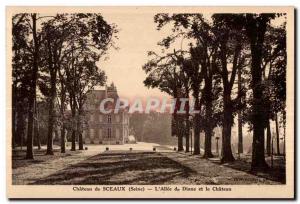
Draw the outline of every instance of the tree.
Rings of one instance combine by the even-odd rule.
[[[203,45],[198,45],[195,49],[191,48],[191,53],[193,61],[197,64],[194,69],[190,76],[196,74],[197,78],[193,79],[192,80],[193,95],[196,101],[195,106],[196,104],[196,110],[200,110],[199,114],[195,114],[195,150],[196,154],[200,153],[200,139],[198,142],[198,135],[200,134],[201,126],[205,133],[205,140],[204,157],[207,158],[213,157],[211,150],[211,146],[212,132],[214,126],[212,104],[213,106],[213,76],[215,72],[214,69],[215,58],[213,55],[213,51],[208,47],[206,43],[201,44]],[[201,108],[202,104],[205,107],[204,112],[205,112],[204,117],[201,118]],[[201,91],[201,81],[204,80],[204,86]],[[199,102],[198,101],[201,93],[203,94]],[[205,41],[209,39],[205,38],[202,40]],[[197,70],[200,68],[201,71]]]
[[[242,113],[241,115],[242,110],[239,110],[238,113],[238,144],[238,154],[243,154],[243,128],[242,117]],[[242,90],[242,71],[240,66],[239,66],[237,71],[238,73],[238,92],[240,93]],[[241,104],[242,102],[242,98],[241,96],[238,102],[239,103]]]
[[[278,27],[273,27],[269,25],[267,28],[263,47],[262,68],[263,76],[264,92],[264,100],[267,113],[266,123],[267,131],[267,154],[270,155],[271,151],[271,135],[270,120],[275,120],[276,127],[277,147],[277,151],[279,148],[279,137],[278,128],[277,113],[285,110],[285,91],[286,83],[285,85],[286,61],[286,40],[285,23]]]
[[[65,120],[63,116],[68,102],[70,102],[72,107],[78,103],[77,109],[81,111],[84,101],[84,94],[80,95],[85,88],[92,88],[91,84],[103,85],[104,73],[96,67],[96,63],[107,51],[111,47],[115,47],[113,41],[116,37],[117,30],[116,25],[107,23],[100,14],[87,13],[65,14],[58,14],[54,16],[40,16],[34,13],[30,14],[17,14],[13,16],[13,82],[12,86],[13,92],[13,137],[12,143],[14,148],[16,141],[20,140],[21,146],[24,136],[23,131],[27,126],[27,159],[33,159],[33,138],[35,133],[38,146],[40,138],[39,131],[40,125],[38,119],[39,115],[37,101],[37,88],[47,98],[48,104],[48,123],[47,150],[46,154],[53,154],[52,139],[53,132],[57,125],[57,119]],[[77,88],[82,92],[76,95],[69,96],[72,100],[66,100],[67,94],[67,89],[73,81],[66,77],[67,71],[62,69],[68,68],[68,63],[73,61],[76,66],[82,66],[84,70],[80,74],[81,79],[77,79]],[[58,83],[60,86],[59,95],[61,99],[56,101]],[[86,51],[82,58],[71,54],[74,52],[81,54]],[[62,140],[64,140],[64,125],[62,125]],[[64,142],[62,142],[62,152],[64,152]],[[59,112],[57,106],[60,105]],[[28,123],[24,120],[28,118]],[[16,137],[20,134],[20,138]]]
[[[31,14],[18,14],[13,17],[13,51],[15,51],[15,55],[13,61],[15,61],[15,65],[14,68],[17,68],[19,66],[21,72],[26,72],[27,82],[25,82],[24,79],[20,79],[27,84],[25,85],[28,89],[28,95],[27,99],[28,105],[28,119],[27,138],[27,142],[26,159],[33,159],[33,145],[34,123],[34,118],[36,98],[36,89],[38,73],[38,66],[40,58],[39,54],[40,46],[41,36],[37,28],[37,22],[38,18],[36,13]],[[24,55],[24,60],[20,59],[21,55]],[[13,91],[16,89],[16,84],[14,84]],[[23,69],[29,68],[28,72]]]
[[[66,83],[66,75],[64,70],[63,69],[59,69],[61,70],[58,70],[59,78],[59,90],[58,94],[59,98],[58,102],[60,113],[60,122],[61,134],[60,132],[61,139],[60,137],[61,143],[61,153],[65,153],[65,142],[66,124],[67,120],[65,111],[67,107],[66,108],[69,99],[67,94]]]
[[[28,101],[30,89],[31,76],[32,76],[31,72],[32,62],[31,57],[32,55],[29,41],[30,31],[29,23],[25,20],[29,17],[24,14],[16,14],[13,18],[13,22],[12,36],[13,44],[12,48],[13,52],[12,65],[13,69],[12,70],[12,149],[18,144],[22,147],[25,136],[25,122],[27,119],[28,105]]]
[[[212,75],[210,71],[213,50],[212,41],[209,29],[209,24],[206,22],[201,14],[175,14],[171,15],[165,14],[158,14],[154,17],[157,24],[158,22],[158,30],[169,23],[174,22],[173,34],[163,40],[166,46],[168,46],[180,37],[194,40],[190,47],[190,61],[186,61],[190,65],[186,65],[189,78],[190,76],[192,94],[195,100],[195,109],[198,113],[194,117],[194,154],[200,154],[200,136],[201,126],[200,122],[201,118],[200,114],[202,105],[204,104],[200,97],[203,85],[202,82],[205,82],[205,94],[208,103],[206,103],[206,111],[207,115],[206,120],[211,122],[211,112],[210,94],[209,94]],[[211,151],[211,139],[212,127],[208,121],[205,129],[206,137],[206,152],[205,156],[210,157],[212,156]],[[204,71],[208,69],[208,73]]]
[[[252,119],[253,129],[253,135],[252,158],[251,169],[254,171],[259,170],[263,170],[269,167],[266,163],[264,151],[264,126],[263,126],[265,118],[265,112],[263,100],[262,74],[262,70],[261,66],[262,62],[262,56],[264,39],[267,26],[271,19],[275,18],[275,14],[246,14],[244,18],[245,20],[245,25],[246,33],[250,43],[251,57],[251,78],[252,76],[251,86],[253,93]]]
[[[84,107],[85,101],[86,103],[87,93],[91,90],[96,86],[103,86],[106,81],[106,77],[105,72],[99,69],[96,64],[100,56],[97,55],[97,53],[90,50],[86,50],[85,52],[81,52],[78,56],[76,66],[75,64],[76,69],[75,74],[76,72],[76,83],[75,81],[76,87],[76,94],[75,101],[77,105],[77,110],[78,114],[77,121],[77,130],[79,141],[79,150],[83,150],[83,144],[82,133],[83,129],[82,125],[84,124],[84,116],[85,112]]]
[[[174,103],[174,110],[172,122],[172,133],[178,137],[178,151],[183,151],[183,135],[186,134],[185,128],[183,124],[183,117],[177,114],[177,112],[180,106],[180,100],[179,98],[185,95],[184,92],[185,91],[183,82],[181,76],[182,76],[182,72],[178,64],[176,57],[176,52],[170,53],[164,56],[160,56],[153,52],[148,53],[149,56],[154,56],[154,58],[148,61],[143,67],[144,71],[148,74],[147,78],[144,81],[145,86],[153,88],[158,88],[162,91],[167,93],[174,98],[175,102]]]
[[[100,14],[85,14],[80,13],[76,14],[58,14],[52,19],[46,22],[44,25],[46,55],[48,60],[48,71],[50,75],[51,87],[49,103],[49,122],[48,133],[47,154],[53,154],[52,145],[52,137],[55,119],[56,115],[55,104],[57,80],[58,71],[62,68],[62,63],[66,60],[71,59],[74,68],[77,59],[74,59],[74,52],[90,49],[91,56],[96,54],[91,49],[95,49],[100,52],[98,56],[93,58],[98,60],[100,56],[104,55],[109,47],[113,46],[113,38],[115,38],[116,30],[115,25],[111,25],[106,22]],[[75,92],[70,95],[70,102],[73,116],[75,117],[76,99]],[[72,144],[72,150],[75,150],[75,131],[74,129]],[[67,87],[71,87],[68,81],[66,81]],[[66,79],[71,80],[70,77]],[[82,149],[82,143],[80,148]]]
[[[238,92],[236,98],[232,99],[231,95],[237,72],[243,67],[245,59],[242,53],[243,37],[241,31],[242,27],[240,25],[236,26],[232,26],[231,22],[235,17],[228,14],[214,14],[213,17],[215,28],[214,32],[216,36],[219,47],[218,57],[220,66],[217,66],[223,82],[223,115],[222,148],[222,155],[221,162],[229,162],[234,161],[234,159],[231,148],[231,129],[233,125],[233,115],[237,108],[236,107],[244,93],[242,89]],[[229,66],[232,65],[231,73],[229,76]]]
[[[41,150],[40,132],[40,118],[39,109],[38,105],[39,105],[37,100],[36,99],[35,107],[35,111],[34,126],[34,130],[35,142],[38,148],[38,150]]]
[[[182,67],[186,67],[189,73],[187,75],[190,79],[192,94],[196,102],[195,104],[196,110],[200,110],[203,117],[199,114],[195,114],[194,122],[195,140],[195,154],[200,153],[198,136],[202,128],[205,132],[205,155],[211,156],[210,149],[211,130],[215,127],[212,122],[214,117],[218,115],[212,108],[213,100],[218,100],[219,96],[213,97],[215,86],[219,83],[214,83],[216,71],[221,75],[223,92],[222,98],[223,102],[222,119],[223,132],[222,153],[222,162],[229,162],[234,160],[231,148],[231,131],[234,116],[238,113],[239,137],[239,153],[242,153],[242,125],[246,120],[250,121],[250,127],[253,132],[253,145],[252,170],[264,169],[267,167],[264,157],[264,132],[266,118],[270,118],[266,112],[279,112],[284,109],[285,94],[283,90],[285,85],[284,72],[285,62],[284,37],[277,38],[278,34],[273,35],[277,40],[272,39],[272,43],[264,43],[267,29],[270,25],[270,21],[280,14],[214,14],[212,17],[212,23],[204,19],[201,14],[156,14],[154,18],[158,30],[170,23],[172,27],[172,34],[168,36],[161,41],[165,48],[168,48],[176,42],[180,38],[189,40],[189,50],[185,61],[181,60]],[[272,66],[278,66],[278,73],[273,77],[282,81],[281,85],[274,89],[269,83],[264,83],[263,74],[265,71],[263,64],[264,59],[271,59],[266,45],[270,46],[272,52],[276,53],[281,53]],[[236,78],[238,74],[237,92],[233,91]],[[247,83],[242,85],[242,81],[251,80],[250,87]],[[247,68],[248,63],[251,63],[249,77]],[[264,94],[267,90],[271,90],[272,94]],[[277,96],[278,100],[273,100],[273,96]],[[270,105],[266,105],[271,98]],[[264,95],[270,99],[265,99]],[[285,36],[284,32],[281,36]]]
[[[60,43],[60,48],[58,48],[59,45],[55,44],[53,42],[57,43],[57,38],[55,35],[55,28],[49,24],[47,24],[44,29],[45,29],[45,48],[46,52],[45,52],[48,64],[47,64],[50,75],[50,85],[49,106],[49,113],[48,128],[47,145],[47,149],[46,154],[49,155],[53,155],[53,132],[56,112],[55,111],[56,87],[57,79],[57,73],[59,66],[57,66],[57,61],[59,57],[57,53],[58,53],[58,49],[61,49],[62,45],[61,41]]]
[[[192,94],[195,100],[195,109],[200,112],[194,116],[194,132],[195,142],[194,144],[195,154],[200,154],[200,131],[204,129],[205,135],[205,144],[204,157],[212,157],[211,148],[211,141],[213,129],[218,123],[218,116],[219,114],[217,110],[213,110],[212,105],[219,96],[213,95],[218,93],[218,77],[215,77],[216,73],[216,57],[217,45],[212,26],[207,20],[205,20],[201,14],[176,14],[172,15],[164,14],[157,14],[155,17],[155,22],[158,23],[158,29],[160,29],[167,24],[173,23],[173,33],[162,41],[167,48],[178,39],[182,37],[182,39],[188,39],[190,47],[189,51],[190,55],[190,59],[185,62],[186,66],[185,70],[189,73],[187,75],[190,79]],[[214,84],[217,87],[213,87]]]

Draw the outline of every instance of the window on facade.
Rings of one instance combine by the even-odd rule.
[[[107,138],[111,138],[111,128],[108,128],[107,131]]]
[[[111,123],[111,115],[107,115],[107,122],[110,123]]]
[[[91,140],[92,139],[94,138],[94,129],[90,129],[90,136],[89,134]]]

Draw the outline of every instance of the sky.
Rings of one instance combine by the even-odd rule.
[[[104,19],[110,23],[115,23],[118,27],[119,31],[118,35],[119,39],[116,42],[116,46],[120,48],[117,50],[111,49],[108,54],[109,59],[99,62],[100,68],[104,70],[108,78],[108,85],[112,82],[116,85],[119,96],[130,98],[132,99],[136,97],[146,98],[151,97],[167,97],[167,94],[161,92],[157,89],[149,89],[144,86],[143,82],[146,77],[146,73],[142,70],[142,66],[146,63],[149,58],[147,55],[148,50],[159,52],[160,48],[157,44],[163,37],[168,34],[164,31],[157,31],[156,26],[153,20],[154,15],[149,13],[141,14],[124,13],[114,14],[108,14],[103,14]]]
[[[160,47],[156,44],[160,41],[169,34],[170,34],[171,28],[166,26],[165,28],[159,31],[156,29],[156,25],[153,18],[155,14],[150,12],[140,13],[142,12],[128,12],[123,12],[113,13],[105,12],[101,14],[107,22],[116,24],[119,30],[118,37],[116,41],[116,45],[119,49],[118,50],[110,49],[107,56],[107,60],[101,60],[98,65],[101,69],[105,71],[108,78],[107,83],[108,85],[112,82],[116,85],[119,96],[131,99],[138,97],[144,99],[151,97],[161,98],[164,97],[171,98],[166,93],[162,93],[159,89],[149,89],[144,86],[143,82],[146,77],[146,73],[142,69],[142,67],[149,59],[146,52],[153,51],[160,53]],[[280,18],[270,23],[276,26],[279,25],[283,22],[283,18]],[[205,19],[210,19],[211,14],[205,14]]]

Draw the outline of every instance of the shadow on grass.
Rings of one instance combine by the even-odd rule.
[[[273,168],[270,168],[270,169],[263,172],[252,172],[251,169],[251,162],[250,162],[246,159],[238,159],[234,161],[234,162],[222,164],[218,161],[211,161],[216,164],[225,166],[236,170],[243,171],[256,176],[262,178],[277,182],[284,184],[286,183],[286,179],[285,164],[279,159],[275,161],[275,164]]]
[[[157,153],[149,152],[108,152],[94,156],[82,162],[70,166],[47,177],[33,183],[31,184],[40,185],[47,185],[51,184],[60,185],[74,185],[79,184],[84,185],[91,185],[95,184],[102,185],[143,184],[147,185],[162,184],[175,178],[187,178],[191,173],[195,173],[193,170]]]
[[[55,155],[46,155],[46,149],[40,149],[42,150],[35,149],[34,152],[34,159],[25,159],[26,154],[26,150],[13,150],[12,155],[12,169],[16,169],[22,167],[26,167],[35,164],[37,164],[63,157],[71,156],[71,155],[68,150],[66,153],[63,154],[59,152],[61,151],[57,149],[53,150],[54,154]],[[72,154],[76,154],[79,152],[74,152]]]

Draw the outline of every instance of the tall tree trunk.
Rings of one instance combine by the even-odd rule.
[[[15,84],[13,84],[12,89],[12,142],[11,140],[12,144],[12,149],[14,150],[16,145],[16,141],[17,131],[16,133],[17,127],[16,129],[17,123],[17,108],[16,93],[16,89]]]
[[[46,154],[49,155],[53,155],[53,138],[55,118],[55,107],[56,89],[56,72],[54,69],[51,73],[51,86],[49,102],[49,115],[48,126],[47,145],[47,149]]]
[[[267,136],[266,141],[267,139],[266,143],[267,141],[266,151],[267,149],[267,155],[270,156],[271,154],[271,138],[272,140],[271,134],[270,121],[268,118],[267,125]]]
[[[236,73],[238,70],[238,61],[241,49],[241,44],[238,42],[236,45],[233,58],[232,67],[233,65],[231,75],[229,80],[228,77],[228,62],[227,58],[228,50],[227,44],[229,37],[229,33],[228,35],[224,35],[224,39],[222,40],[220,45],[221,53],[220,55],[221,59],[222,72],[221,73],[223,84],[223,120],[222,141],[221,162],[223,163],[227,162],[231,162],[235,160],[232,153],[231,144],[231,130],[233,123],[233,105],[235,105],[231,97],[232,88],[235,80]],[[240,92],[237,97],[240,97]]]
[[[239,154],[243,154],[243,139],[242,126],[242,122],[241,115],[242,114],[238,113],[238,152]]]
[[[253,130],[252,156],[251,171],[262,171],[268,168],[268,166],[265,160],[264,133],[264,123],[266,115],[263,100],[262,74],[261,64],[262,60],[262,53],[263,49],[264,37],[266,31],[267,23],[270,21],[269,14],[262,14],[258,17],[252,14],[246,14],[246,24],[245,26],[248,38],[250,42],[251,58],[251,75],[252,79],[251,83],[251,87],[253,94],[252,118]]]
[[[194,150],[193,154],[198,155],[200,154],[200,113],[196,113],[194,119],[195,119],[194,122]],[[196,111],[200,111],[200,105],[199,96],[197,95],[195,95],[195,109]]]
[[[178,151],[183,151],[183,135],[181,130],[180,132],[180,128],[179,128],[181,124],[178,123],[180,123],[179,121],[180,117],[177,112],[179,110],[180,106],[180,102],[179,102],[177,90],[174,90],[174,99],[176,100],[175,103],[175,107],[173,115],[172,128],[172,135],[176,135],[178,140],[177,144],[178,146]]]
[[[283,142],[284,140],[283,149],[284,159],[286,159],[286,112],[287,111],[283,110]]]
[[[65,124],[65,118],[66,100],[66,86],[68,86],[64,83],[66,83],[66,79],[65,81],[64,76],[62,73],[60,68],[58,71],[61,88],[60,93],[60,106],[61,124],[61,136],[60,140],[61,144],[61,153],[65,153],[66,146],[65,141],[65,133],[66,129]]]
[[[35,111],[34,130],[35,134],[34,134],[37,147],[38,147],[38,150],[42,149],[41,148],[40,137],[39,130],[40,132],[39,119],[39,115],[38,110],[37,103],[35,103]]]
[[[204,158],[212,158],[213,156],[211,149],[211,145],[212,133],[213,132],[212,127],[212,78],[209,76],[208,76],[205,81],[205,89],[206,109],[206,113],[205,118],[206,116],[206,122],[204,130],[205,132],[205,139]]]
[[[20,107],[17,117],[18,122],[17,123],[17,132],[18,138],[15,139],[19,139],[17,141],[18,144],[21,148],[22,150],[23,142],[23,138],[25,138],[25,134],[26,128],[25,126],[27,126],[26,121],[26,116],[22,107]]]
[[[35,134],[34,134],[37,147],[38,147],[38,151],[39,150],[41,149],[40,136],[39,131],[40,127],[39,129],[39,124],[38,120],[35,120],[34,128],[35,130]]]
[[[12,130],[13,134],[12,132],[12,142],[11,140],[12,144],[12,150],[14,150],[16,146],[16,131],[14,130]]]
[[[181,134],[180,134],[176,137],[178,137],[178,151],[183,151],[184,150],[183,147],[183,138]]]
[[[64,98],[62,98],[61,103],[61,111],[60,109],[62,119],[61,132],[61,136],[60,140],[61,144],[61,153],[65,153],[66,146],[65,141],[65,136],[66,138],[65,133],[66,129],[65,125],[64,116]]]
[[[28,120],[27,137],[27,146],[26,155],[26,159],[33,159],[33,141],[34,119],[34,105],[35,101],[34,98],[31,97],[29,100],[29,105]]]
[[[202,157],[207,158],[212,158],[213,156],[211,148],[212,142],[211,144],[212,134],[212,129],[210,128],[206,128],[205,131],[205,149],[204,156]]]
[[[263,119],[264,115],[261,112],[261,108],[262,104],[263,103],[259,102],[261,100],[262,92],[260,91],[255,91],[254,101],[258,99],[258,101],[253,103],[255,104],[253,107],[254,111],[253,120],[253,133],[252,162],[252,170],[258,170],[267,168],[267,165],[265,161],[264,148],[264,134]]]
[[[243,154],[243,139],[242,124],[242,120],[241,111],[242,110],[238,111],[238,152],[239,154]],[[239,65],[238,70],[238,93],[240,93],[242,88],[242,83],[241,72],[241,68]],[[239,100],[239,103],[241,103],[241,97]]]
[[[186,150],[184,151],[188,152],[191,150],[189,150],[190,148],[189,144],[190,134],[190,128],[189,113],[189,102],[186,107],[185,120],[185,135],[186,141],[185,139],[186,143],[185,141]]]
[[[178,122],[179,118],[177,117],[179,117],[176,112],[173,115],[174,123],[173,129],[174,128],[173,132],[174,130],[173,135],[174,133],[177,137],[178,141],[177,146],[178,144],[178,151],[182,151],[184,150],[183,147],[183,139],[182,135],[179,130],[179,120]]]
[[[74,119],[75,121],[76,115],[76,103],[74,94],[73,97],[72,95],[70,99],[71,105],[71,109],[73,122],[74,124],[71,125],[73,126],[72,129],[71,146],[71,151],[75,151],[76,149],[76,130],[74,126],[75,126],[75,122]]]
[[[185,148],[186,146],[185,152],[190,152],[190,141],[189,143],[190,137],[190,130],[189,125],[187,129],[186,127],[186,130],[185,139],[186,137],[185,142]]]
[[[211,142],[213,129],[212,131],[211,117],[212,119],[212,105],[210,100],[208,100],[206,106],[206,117],[207,123],[205,127],[205,150],[204,157],[207,158],[212,158],[213,156],[211,148],[212,143]]]
[[[82,129],[81,127],[82,123],[81,125],[82,119],[81,121],[82,117],[81,119],[82,115],[82,111],[80,106],[78,112],[77,124],[78,136],[79,150],[83,150],[83,142]]]
[[[47,148],[46,155],[53,155],[53,136],[54,132],[55,114],[55,107],[56,89],[56,80],[57,70],[54,64],[56,63],[54,59],[53,61],[53,55],[56,53],[53,53],[53,49],[51,45],[51,41],[52,39],[50,35],[51,34],[47,34],[47,38],[48,60],[48,67],[50,74],[50,88],[49,107],[48,131],[47,140]]]
[[[41,150],[41,145],[40,138],[39,129],[40,131],[39,125],[37,122],[37,142],[38,150]]]
[[[275,115],[275,119],[276,133],[276,140],[277,150],[277,154],[280,155],[280,139],[279,132],[278,119],[277,112]]]
[[[231,103],[230,95],[224,86],[224,93],[223,98],[224,105],[223,122],[222,141],[222,155],[221,162],[223,163],[227,162],[231,162],[235,160],[232,153],[231,144],[231,130],[233,122],[232,110]]]
[[[286,156],[286,126],[284,123],[284,128],[283,139],[284,143],[283,145],[283,149],[284,159]]]
[[[61,153],[65,153],[65,125],[62,125],[61,130]]]
[[[76,130],[72,130],[71,145],[71,151],[76,151]]]
[[[33,143],[34,117],[34,113],[36,94],[36,88],[37,78],[38,68],[39,48],[37,36],[36,22],[37,18],[35,13],[31,15],[32,19],[32,31],[34,48],[33,59],[33,64],[31,80],[31,87],[30,96],[28,102],[28,121],[27,138],[27,142],[26,159],[33,159]]]
[[[176,131],[177,131],[176,133],[178,136],[178,151],[182,151],[184,150],[183,145],[183,139],[185,134],[183,133],[185,133],[183,127],[184,129],[183,119],[181,115],[179,115],[175,114],[177,115],[177,119],[176,124],[177,124]]]
[[[72,127],[71,146],[71,151],[76,151],[76,128],[75,130],[76,123],[75,118],[76,120],[76,97],[75,95],[77,90],[76,81],[70,74],[70,72],[73,72],[73,76],[76,76],[75,71],[76,73],[76,69],[74,67],[74,57],[73,55],[74,49],[72,46],[71,59],[71,71],[69,72],[67,68],[66,71],[67,81],[69,81],[69,83],[66,83],[67,89],[69,93],[70,106],[72,115]]]
[[[262,81],[261,62],[261,58],[262,46],[256,47],[258,46],[251,42],[251,53],[252,57],[251,68],[252,81],[253,101],[253,114],[252,118],[253,130],[252,156],[251,171],[257,171],[264,170],[268,167],[265,160],[264,145],[264,126],[263,126],[265,119],[265,113],[263,101]]]
[[[28,130],[27,126],[28,128],[28,121],[27,124],[24,122],[26,121],[24,121],[22,126],[20,138],[20,146],[22,151],[23,147],[24,139],[27,138],[26,133]]]
[[[79,140],[78,138],[79,147],[79,150],[83,150],[83,139],[82,132],[79,132],[78,135]]]

